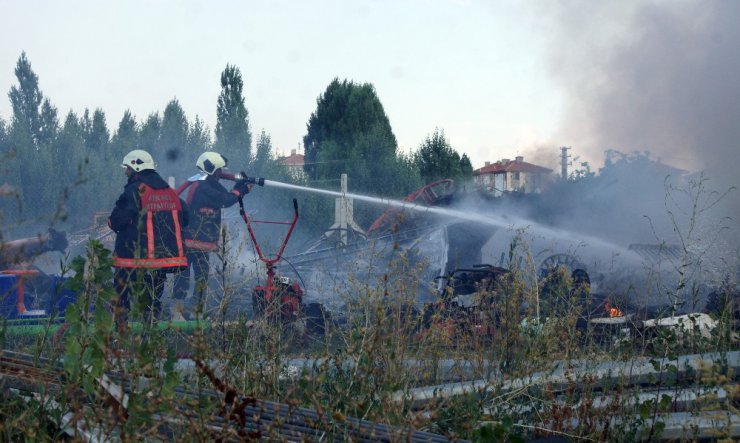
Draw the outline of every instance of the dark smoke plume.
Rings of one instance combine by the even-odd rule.
[[[584,2],[544,3],[543,15],[553,31],[551,64],[554,73],[565,89],[566,105],[561,137],[573,147],[573,154],[593,159],[592,166],[599,165],[606,150],[613,149],[623,152],[646,151],[664,163],[694,173],[701,171],[709,178],[708,187],[721,193],[740,184],[738,169],[740,160],[740,2],[730,1]],[[720,215],[731,217],[735,234],[740,220],[740,200],[736,190],[724,198]]]

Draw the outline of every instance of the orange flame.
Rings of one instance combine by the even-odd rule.
[[[618,317],[622,317],[623,315],[622,311],[616,307],[611,305],[609,301],[605,302],[605,310],[611,318]]]

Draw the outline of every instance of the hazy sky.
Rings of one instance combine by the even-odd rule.
[[[228,62],[240,68],[245,82],[245,96],[253,134],[266,129],[280,154],[297,147],[306,131],[306,124],[318,97],[335,77],[374,85],[402,149],[413,150],[437,127],[444,130],[456,151],[467,153],[477,169],[485,161],[520,156],[556,169],[560,146],[572,146],[572,155],[600,167],[605,149],[649,150],[668,164],[692,170],[718,165],[731,178],[738,165],[740,123],[740,1],[478,1],[474,0],[312,1],[0,1],[0,88],[6,91],[16,82],[13,71],[21,51],[26,51],[45,95],[58,107],[61,119],[70,110],[101,107],[113,132],[126,108],[141,121],[177,97],[191,122],[197,115],[214,129],[220,74]],[[0,117],[10,119],[10,102],[0,99]]]
[[[264,129],[272,136],[274,146],[283,153],[297,147],[306,131],[306,124],[318,97],[335,77],[374,85],[402,149],[415,149],[437,127],[444,130],[456,150],[467,153],[478,167],[485,161],[514,156],[520,149],[551,137],[560,113],[560,94],[546,69],[543,44],[549,37],[533,18],[531,6],[520,2],[456,1],[138,1],[0,1],[3,18],[0,35],[0,89],[6,91],[16,82],[13,71],[21,51],[25,51],[40,79],[41,89],[63,116],[71,109],[81,114],[85,107],[104,109],[112,132],[127,108],[141,121],[152,111],[161,111],[176,96],[191,121],[197,115],[214,129],[220,73],[228,63],[239,67],[244,77],[246,101],[254,134]],[[0,115],[8,121],[11,107],[6,94],[0,102]]]

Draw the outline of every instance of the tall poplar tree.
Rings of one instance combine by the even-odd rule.
[[[221,91],[217,103],[217,121],[215,135],[214,151],[215,150],[228,158],[232,169],[247,169],[252,159],[251,154],[251,134],[249,126],[249,118],[243,94],[243,80],[239,69],[235,66],[227,65],[221,75]]]
[[[8,142],[8,127],[6,122],[0,115],[0,154],[5,153],[9,149]]]
[[[9,203],[9,199],[11,199],[14,189],[10,183],[16,182],[17,172],[14,167],[10,164],[15,154],[10,145],[9,126],[5,120],[0,115],[0,188],[0,216],[7,218],[14,219],[16,214],[9,214],[8,211],[15,213],[14,209],[8,207],[13,205]],[[2,235],[0,232],[0,239]]]
[[[25,52],[22,52],[15,69],[15,74],[18,81],[18,86],[12,86],[9,93],[13,113],[11,131],[17,148],[30,143],[33,147],[37,146],[40,124],[40,107],[43,100],[43,95],[39,87],[38,77],[32,69]]]
[[[11,87],[9,94],[13,112],[10,130],[9,143],[12,153],[9,162],[13,173],[8,176],[11,185],[20,191],[22,206],[16,222],[26,218],[36,219],[48,216],[54,212],[54,203],[57,196],[50,172],[57,166],[53,157],[53,149],[50,145],[55,135],[57,123],[55,109],[47,99],[45,103],[39,85],[39,78],[31,68],[31,64],[24,51],[17,62],[15,72],[18,84]],[[44,103],[45,128],[42,135],[42,103]]]
[[[39,145],[49,146],[55,139],[59,130],[59,124],[57,108],[52,105],[48,98],[43,101],[39,117],[39,125],[37,139]]]

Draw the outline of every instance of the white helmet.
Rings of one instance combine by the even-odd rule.
[[[227,163],[227,159],[222,155],[216,152],[212,151],[207,151],[200,155],[196,163],[197,168],[201,171],[206,174],[211,175],[217,170],[226,167]]]
[[[124,157],[121,166],[124,168],[129,167],[138,172],[148,169],[155,169],[155,165],[156,166],[152,157],[147,151],[137,149],[130,152]]]

